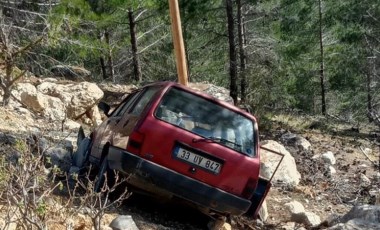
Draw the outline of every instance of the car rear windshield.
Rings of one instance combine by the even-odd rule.
[[[199,141],[216,142],[246,155],[251,156],[255,156],[254,135],[254,121],[240,114],[211,101],[191,93],[189,93],[178,88],[172,87],[165,94],[155,112],[157,118],[199,135],[201,137],[193,141]]]

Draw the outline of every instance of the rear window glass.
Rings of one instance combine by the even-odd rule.
[[[134,107],[131,113],[135,115],[140,115],[144,109],[153,97],[154,95],[159,89],[158,87],[151,87],[146,89],[142,96]]]
[[[192,132],[202,137],[211,141],[216,142],[240,152],[246,155],[253,156],[255,155],[254,136],[254,125],[252,120],[242,115],[196,95],[184,91],[177,88],[171,88],[164,96],[156,110],[155,115],[157,118]]]

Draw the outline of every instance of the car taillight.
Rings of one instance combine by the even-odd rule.
[[[254,178],[249,178],[243,191],[242,196],[247,199],[251,199],[255,191],[257,184],[257,180],[253,179]]]
[[[129,137],[129,138],[127,146],[127,151],[134,154],[140,154],[140,153],[144,138],[144,136],[143,134],[136,131],[134,131]]]

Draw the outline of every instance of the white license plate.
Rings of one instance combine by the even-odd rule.
[[[218,174],[220,171],[222,164],[219,163],[202,156],[194,153],[180,147],[176,149],[176,151],[175,156],[180,159],[200,167],[212,172],[216,174]]]

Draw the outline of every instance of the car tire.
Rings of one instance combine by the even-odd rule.
[[[76,152],[73,156],[72,162],[73,166],[77,167],[81,172],[84,169],[88,162],[91,147],[92,143],[91,139],[87,137],[85,137],[80,143]]]

